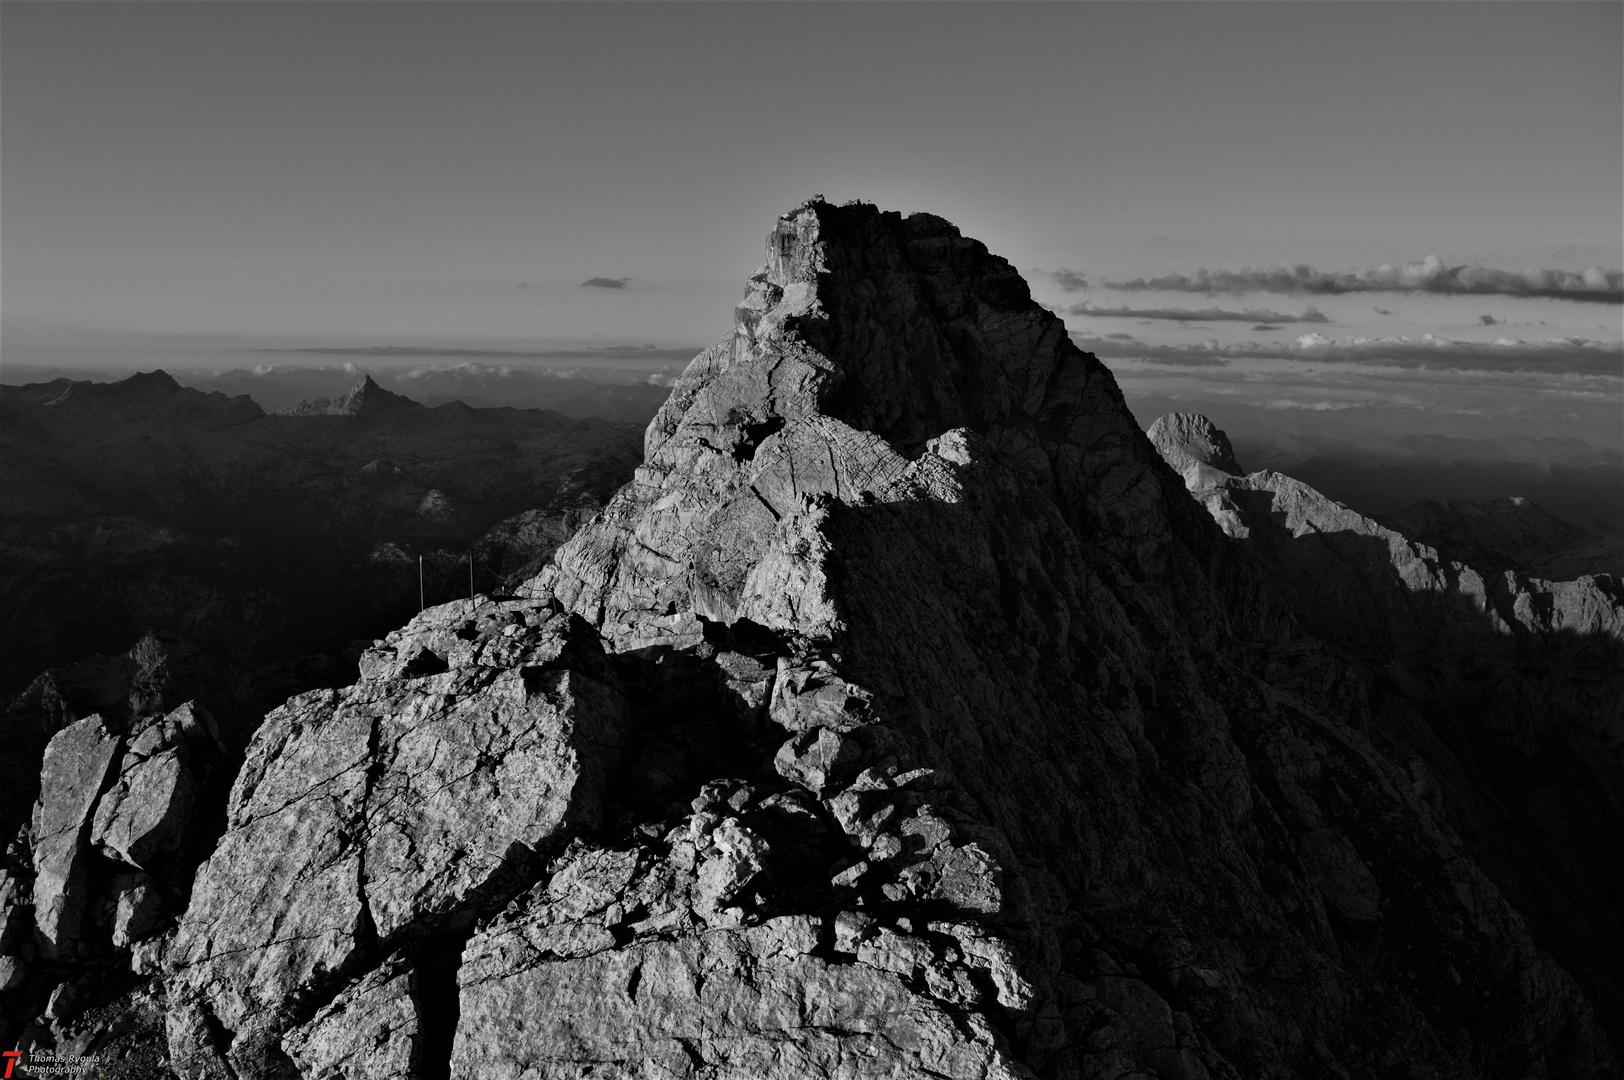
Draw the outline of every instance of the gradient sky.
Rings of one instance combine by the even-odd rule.
[[[1324,310],[1334,321],[1324,334],[1497,333],[1479,315],[1527,323],[1528,332],[1620,340],[1618,305],[1379,294],[1337,298],[1065,292],[1041,271],[1069,267],[1098,280],[1288,262],[1342,272],[1424,258],[1514,269],[1619,267],[1624,239],[1624,7],[1616,3],[1260,4],[929,4],[31,3],[0,4],[0,221],[5,349],[14,358],[50,345],[241,337],[269,343],[647,342],[698,346],[720,337],[775,216],[812,193],[942,214],[1029,273],[1044,303]],[[1072,330],[1169,341],[1260,336],[1238,322],[1212,330],[1068,316]],[[623,288],[583,287],[589,278],[626,279]]]

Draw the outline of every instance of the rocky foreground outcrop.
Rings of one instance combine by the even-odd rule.
[[[1232,527],[1227,537],[1139,429],[1105,367],[1077,347],[1009,265],[938,218],[810,201],[778,221],[728,338],[695,359],[652,424],[635,478],[514,597],[433,607],[368,651],[355,686],[295,697],[264,721],[231,788],[223,834],[191,884],[185,913],[126,954],[133,986],[52,1006],[31,1038],[157,1054],[180,1077],[1603,1077],[1617,1074],[1620,1014],[1603,978],[1557,960],[1527,905],[1382,727],[1382,687],[1349,649],[1305,630],[1305,580],[1279,584]],[[1618,597],[1581,629],[1531,618],[1527,631],[1557,649],[1614,632]],[[46,804],[109,782],[51,782]]]

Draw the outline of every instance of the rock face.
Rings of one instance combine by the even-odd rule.
[[[30,821],[0,858],[0,1038],[33,1046],[46,1031],[24,1022],[41,1018],[56,1023],[58,1047],[78,1037],[60,1025],[89,1011],[101,1014],[78,1034],[103,1041],[145,1026],[147,1039],[161,1029],[161,1016],[152,1015],[150,994],[156,944],[185,906],[200,847],[212,844],[233,758],[214,717],[194,700],[165,713],[146,711],[161,704],[168,682],[154,669],[157,656],[147,655],[131,697],[141,701],[66,724],[49,741],[38,778],[38,796]],[[130,1058],[131,1069],[151,1065],[151,1053]],[[113,684],[128,688],[126,671]]]
[[[286,1035],[282,1045],[303,1076],[385,1080],[420,1075],[425,1064],[419,1016],[424,1006],[417,995],[418,986],[415,972],[398,958],[386,962],[342,993],[310,1022]]]
[[[89,716],[99,716],[108,730],[130,741],[131,758],[123,763],[132,769],[137,760],[175,749],[171,757],[184,757],[187,782],[175,775],[176,784],[190,788],[192,796],[223,803],[225,788],[262,715],[302,685],[330,682],[343,669],[326,658],[303,658],[313,662],[279,665],[251,673],[219,663],[186,642],[169,636],[148,634],[122,656],[93,655],[73,665],[47,670],[0,712],[0,742],[7,750],[0,758],[0,852],[20,841],[41,791],[42,763],[47,745],[60,731]],[[112,824],[113,801],[128,793],[128,784],[98,807],[98,829]],[[198,783],[213,775],[216,764],[222,766],[224,782],[219,791],[199,790]],[[146,804],[144,794],[130,806]]]
[[[33,818],[34,917],[45,956],[50,959],[76,955],[84,929],[89,874],[88,853],[91,816],[108,776],[119,757],[120,742],[97,715],[75,723],[57,734],[46,749],[41,776],[42,795]]]
[[[695,359],[646,433],[644,465],[599,515],[561,546],[520,596],[434,607],[366,653],[355,686],[296,697],[265,720],[232,789],[223,832],[161,957],[167,1066],[179,1077],[1162,1077],[1603,1077],[1616,1074],[1620,1014],[1599,963],[1583,968],[1545,930],[1543,894],[1520,887],[1414,753],[1437,719],[1411,708],[1407,743],[1394,739],[1384,686],[1346,642],[1308,633],[1310,573],[1277,582],[1262,525],[1291,532],[1241,478],[1225,478],[1227,536],[1142,433],[1105,368],[1077,348],[1008,264],[940,219],[811,201],[778,220],[727,339]],[[1614,631],[1617,599],[1564,630],[1530,599],[1527,639],[1576,656]],[[1463,751],[1464,790],[1486,799],[1495,778]],[[1596,881],[1586,848],[1557,883]],[[1605,684],[1574,687],[1573,708],[1602,700]]]
[[[540,1068],[542,1073],[637,1063],[651,1075],[742,1075],[789,1078],[816,1075],[1018,1076],[986,1018],[967,1008],[982,1000],[970,977],[973,961],[955,952],[946,931],[935,949],[881,928],[862,946],[849,939],[828,947],[823,920],[812,914],[782,915],[741,924],[738,916],[716,918],[707,900],[728,895],[765,869],[749,857],[738,864],[740,839],[754,835],[731,816],[711,831],[702,853],[686,835],[674,842],[675,864],[642,849],[575,848],[560,860],[549,885],[470,941],[459,976],[461,1011],[451,1066],[454,1075],[507,1075]],[[933,976],[941,980],[944,1000],[914,991],[909,985]]]
[[[1171,413],[1157,419],[1147,431],[1147,436],[1165,461],[1184,477],[1188,486],[1201,486],[1221,481],[1223,475],[1240,476],[1242,472],[1226,434],[1201,414]]]
[[[105,857],[135,868],[158,872],[180,855],[201,786],[229,752],[212,717],[194,703],[187,703],[133,737],[124,756],[116,783],[103,795],[97,807],[90,840]]]
[[[625,705],[593,639],[572,631],[571,619],[540,604],[520,602],[473,608],[466,604],[432,609],[362,658],[363,681],[348,690],[299,696],[267,718],[232,792],[228,828],[200,875],[168,956],[171,1047],[178,1072],[205,1076],[229,1065],[237,1076],[277,1074],[279,1038],[310,1019],[307,1002],[371,967],[403,944],[465,925],[489,897],[536,873],[536,858],[559,831],[589,829],[600,823],[606,776],[628,736]],[[294,1040],[303,1053],[332,1056],[328,1021]],[[233,1035],[224,1055],[186,1041],[216,1024]]]

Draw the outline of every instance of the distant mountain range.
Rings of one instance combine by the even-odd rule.
[[[253,399],[187,388],[160,370],[109,384],[68,380],[8,387],[0,397],[0,598],[0,625],[12,645],[0,659],[0,686],[14,691],[41,669],[92,653],[121,651],[147,630],[174,633],[204,644],[221,659],[250,666],[297,654],[324,654],[387,629],[418,607],[418,553],[429,556],[426,596],[431,602],[469,591],[467,550],[475,547],[474,585],[487,590],[536,554],[527,546],[550,531],[534,523],[591,511],[628,477],[642,453],[640,428],[614,421],[573,419],[551,411],[446,404],[431,409],[362,376],[336,397],[293,403],[270,416]],[[503,542],[480,543],[486,531],[517,514],[532,523],[503,526]]]
[[[1379,517],[1382,525],[1435,548],[1460,561],[1485,570],[1511,571],[1548,580],[1571,580],[1585,574],[1607,573],[1624,578],[1624,534],[1585,530],[1559,519],[1528,499],[1513,497],[1478,503],[1456,500],[1423,500]]]
[[[218,371],[176,368],[170,373],[178,384],[202,391],[249,397],[267,413],[276,413],[305,400],[345,395],[362,377],[370,377],[384,388],[431,407],[458,401],[474,407],[545,409],[576,419],[599,418],[645,425],[665,399],[671,382],[689,357],[664,360],[660,371],[649,372],[647,360],[635,367],[616,363],[622,356],[576,358],[573,366],[560,359],[544,365],[521,357],[505,362],[482,351],[472,357],[449,361],[443,352],[421,357],[417,353],[334,351],[334,355],[301,350],[264,354],[264,364]],[[73,380],[117,381],[124,373],[67,371],[62,369],[9,367],[4,371],[6,382]]]
[[[1297,434],[1267,438],[1235,436],[1235,452],[1250,468],[1282,470],[1366,515],[1378,518],[1424,500],[1488,503],[1519,498],[1604,539],[1624,542],[1624,450],[1596,447],[1576,438],[1511,436],[1478,440],[1420,434],[1398,437],[1371,435],[1355,439],[1336,439]]]

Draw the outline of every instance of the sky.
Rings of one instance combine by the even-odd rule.
[[[722,336],[775,217],[814,193],[942,215],[1026,272],[1036,295],[1115,370],[1128,393],[1243,402],[1289,426],[1382,414],[1382,422],[1491,432],[1564,426],[1598,442],[1622,444],[1618,267],[1624,263],[1624,6],[1614,3],[1356,3],[936,4],[6,3],[0,6],[0,364],[216,361],[238,348],[388,344],[503,349],[637,345],[696,349]],[[1561,297],[1517,295],[1557,281]]]

